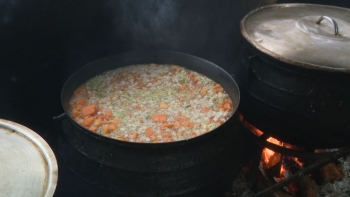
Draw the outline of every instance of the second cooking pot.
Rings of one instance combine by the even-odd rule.
[[[240,72],[235,75],[241,87],[242,98],[240,110],[246,120],[266,133],[283,141],[306,147],[329,148],[349,145],[350,133],[350,9],[329,6],[308,4],[277,4],[257,9],[247,14],[241,22],[241,32],[247,43],[241,53],[242,61]]]

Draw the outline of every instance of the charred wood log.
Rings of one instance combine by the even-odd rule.
[[[318,193],[318,188],[315,182],[308,176],[305,176],[296,182],[296,185],[298,188],[297,196],[304,197],[317,197]]]

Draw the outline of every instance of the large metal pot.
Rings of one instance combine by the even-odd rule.
[[[238,119],[236,112],[220,127],[205,134],[188,140],[168,143],[138,143],[121,141],[105,137],[91,132],[77,124],[67,113],[70,98],[76,88],[90,78],[102,72],[124,66],[149,63],[170,64],[176,64],[201,73],[221,84],[232,100],[235,112],[238,106],[240,98],[238,87],[231,76],[215,64],[194,56],[174,52],[156,51],[139,51],[113,56],[101,59],[85,66],[72,75],[66,82],[62,90],[61,98],[65,114],[55,118],[63,131],[58,148],[63,155],[62,157],[75,172],[97,186],[121,196],[216,196],[225,189],[229,187],[239,170],[239,153],[236,141],[235,127]]]
[[[242,63],[239,71],[236,75],[237,81],[241,87],[242,99],[240,110],[246,120],[268,134],[289,143],[312,148],[331,148],[349,145],[350,135],[350,15],[350,9],[329,6],[306,4],[278,4],[254,10],[245,16],[241,22],[241,32],[247,42],[241,51]]]

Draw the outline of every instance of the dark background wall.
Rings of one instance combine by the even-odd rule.
[[[269,1],[255,0],[128,0],[0,0],[0,118],[14,121],[24,125],[39,133],[52,145],[54,141],[52,133],[56,132],[53,128],[52,117],[63,112],[60,103],[60,91],[66,79],[76,70],[89,62],[102,57],[131,50],[157,49],[177,51],[192,54],[209,60],[224,68],[230,73],[234,73],[237,65],[237,55],[241,40],[239,26],[239,22],[243,16],[251,10]],[[283,0],[277,3],[296,2],[325,4],[346,7],[350,7],[349,1],[344,0],[287,1]]]

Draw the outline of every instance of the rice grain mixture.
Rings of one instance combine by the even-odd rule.
[[[148,65],[133,65],[119,68],[114,70],[108,71],[89,80],[76,89],[70,101],[69,112],[72,118],[82,126],[101,135],[115,139],[134,142],[155,143],[169,142],[189,139],[203,134],[216,128],[225,122],[233,113],[232,106],[232,102],[221,86],[210,79],[196,72],[174,65],[146,64]]]

